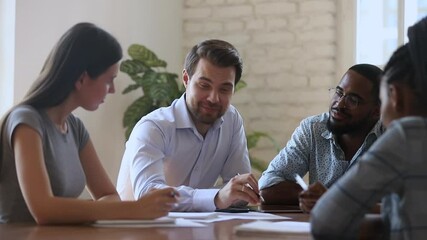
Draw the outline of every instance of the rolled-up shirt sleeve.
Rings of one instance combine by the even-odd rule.
[[[133,192],[134,198],[138,199],[153,189],[159,189],[169,187],[173,187],[180,193],[179,204],[172,210],[177,211],[215,211],[214,198],[219,189],[195,189],[185,185],[177,186],[171,186],[167,184],[164,169],[164,162],[167,142],[163,133],[156,124],[150,121],[145,121],[135,127],[126,146],[126,150],[124,155],[124,159],[130,160],[130,179]]]
[[[310,142],[311,136],[309,123],[303,120],[300,125],[295,130],[287,144],[270,163],[266,171],[263,172],[261,177],[259,180],[259,186],[261,190],[286,180],[294,181],[294,174],[297,173],[303,177],[308,172],[309,166],[309,156],[311,148]]]

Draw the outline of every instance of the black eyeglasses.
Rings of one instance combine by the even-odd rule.
[[[363,100],[358,97],[358,96],[351,94],[345,94],[342,90],[342,89],[336,87],[334,88],[330,88],[329,91],[330,96],[332,101],[338,101],[343,98],[345,106],[350,109],[354,109],[358,107],[358,106]]]

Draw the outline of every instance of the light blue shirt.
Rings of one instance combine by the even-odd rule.
[[[170,186],[176,187],[180,194],[180,204],[173,211],[211,211],[215,210],[214,198],[219,189],[212,189],[220,176],[225,183],[237,174],[250,172],[250,165],[242,117],[234,107],[230,106],[224,115],[213,124],[204,137],[198,132],[187,109],[184,94],[180,99],[176,100],[168,107],[158,109],[143,117],[135,126],[126,145],[126,149],[122,161],[117,183],[117,190],[123,200],[138,199],[152,189]]]
[[[309,171],[309,180],[310,184],[318,181],[328,188],[347,171],[354,163],[374,142],[384,131],[380,122],[377,123],[366,137],[364,142],[350,161],[346,161],[344,152],[336,141],[333,135],[327,128],[326,124],[329,117],[329,113],[324,113],[319,115],[309,117],[303,120],[293,133],[291,138],[286,145],[280,152],[270,163],[266,171],[264,171],[259,181],[260,190],[266,188],[286,180],[294,182],[294,174],[297,173],[302,177]]]

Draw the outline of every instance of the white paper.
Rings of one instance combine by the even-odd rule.
[[[169,218],[176,218],[193,219],[210,219],[217,218],[218,214],[215,212],[170,212],[168,215]]]
[[[156,219],[152,220],[101,220],[96,222],[91,226],[98,227],[107,227],[128,228],[141,228],[164,227],[205,227],[206,225],[186,219],[178,219],[166,217]]]
[[[99,220],[95,222],[95,224],[102,225],[131,225],[133,224],[138,225],[142,225],[161,224],[171,224],[175,223],[175,219],[174,218],[164,217],[160,217],[160,218],[149,220]]]
[[[283,221],[278,222],[264,221],[253,221],[255,222],[246,223],[235,227],[235,232],[239,233],[248,233],[252,232],[257,233],[286,233],[303,234],[310,233],[310,223],[308,222]]]
[[[283,220],[290,219],[289,217],[281,216],[267,213],[257,212],[237,213],[229,213],[217,212],[217,216],[216,218],[204,219],[192,219],[195,221],[202,223],[209,223],[213,222],[230,220],[234,219],[265,220]]]

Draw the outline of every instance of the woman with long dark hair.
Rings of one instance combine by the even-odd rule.
[[[122,53],[121,46],[113,36],[92,23],[78,23],[64,34],[51,52],[45,63],[39,76],[22,101],[15,106],[6,114],[1,123],[0,174],[0,223],[35,221],[40,224],[77,223],[106,219],[151,219],[166,215],[176,201],[174,189],[170,188],[152,191],[138,201],[121,202],[117,192],[101,164],[84,124],[71,112],[80,107],[92,111],[96,110],[108,93],[115,93],[114,83]],[[85,187],[90,191],[93,201],[77,199]]]

